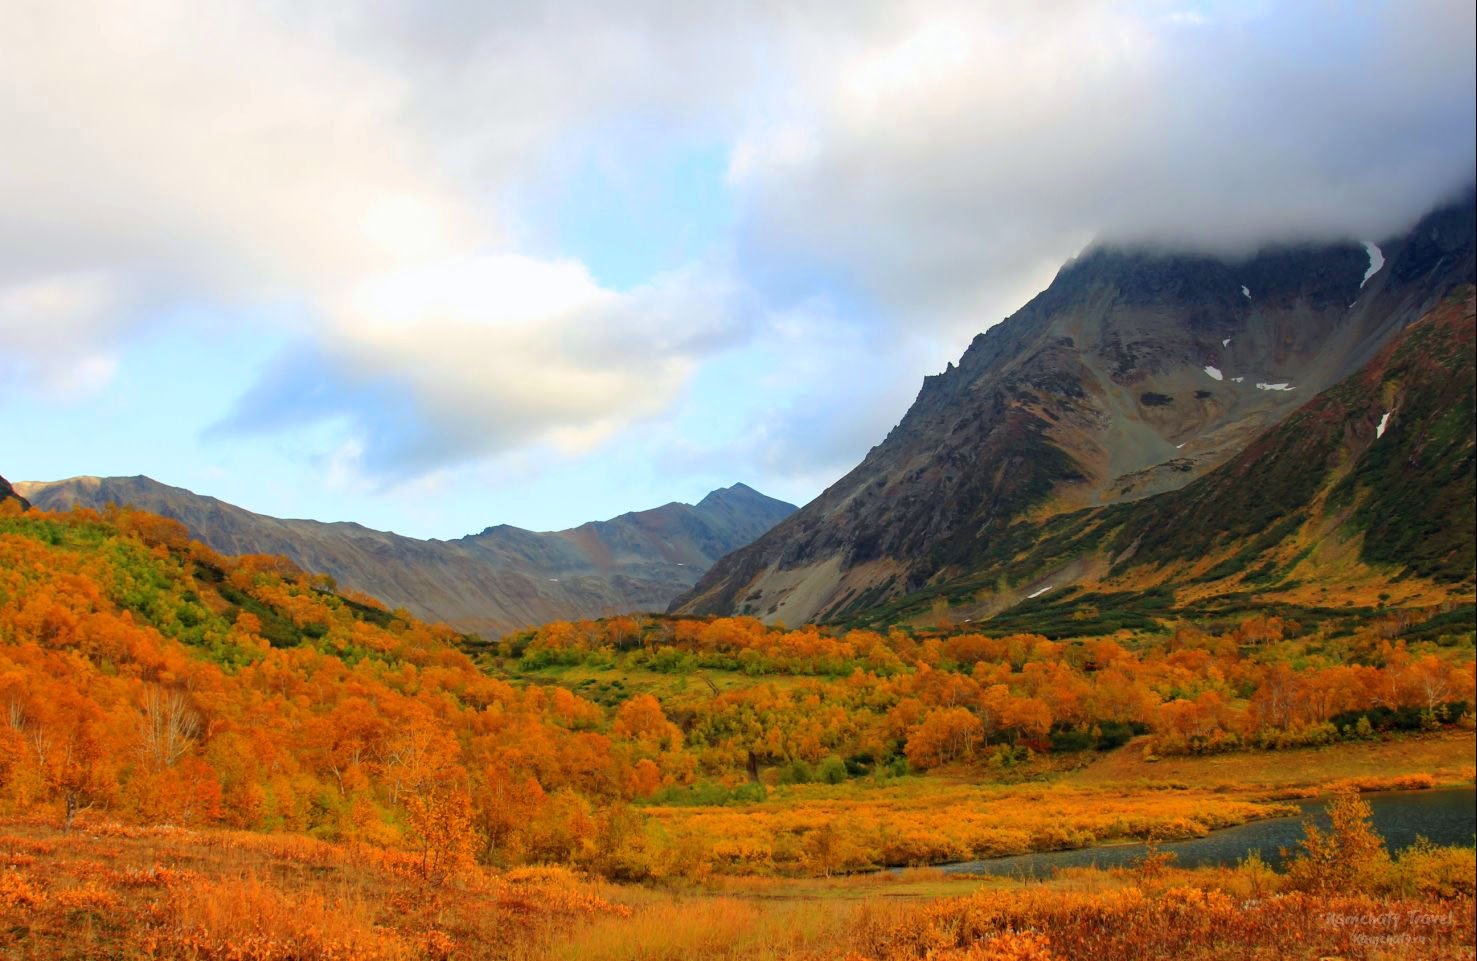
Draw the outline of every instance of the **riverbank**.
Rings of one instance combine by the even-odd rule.
[[[1150,763],[1134,743],[1076,766],[1007,772],[1008,784],[998,771],[963,766],[922,777],[776,788],[765,802],[721,807],[655,807],[645,809],[668,838],[706,845],[708,867],[696,875],[826,875],[886,867],[923,866],[1158,839],[1169,841],[1201,838],[1218,829],[1301,813],[1296,800],[1338,792],[1472,784],[1477,740],[1471,731],[1455,731],[1369,742],[1345,742],[1324,747],[1176,758]]]
[[[1185,785],[1276,799],[1296,799],[1343,789],[1366,790],[1396,789],[1401,778],[1426,777],[1432,787],[1472,784],[1477,775],[1477,734],[1470,730],[1453,730],[1278,751],[1240,751],[1206,755],[1146,757],[1140,740],[1103,756],[1084,766],[1061,776],[1060,781],[1085,788],[1177,788]]]
[[[808,785],[776,791],[768,803],[730,808],[648,809],[654,830],[673,831],[688,822],[708,845],[693,857],[698,869],[651,885],[607,884],[556,867],[500,872],[467,863],[455,876],[435,881],[415,853],[317,841],[300,835],[94,825],[67,834],[38,821],[0,826],[0,955],[22,958],[308,961],[334,958],[517,961],[670,961],[698,958],[732,961],[894,961],[891,945],[935,945],[934,958],[1079,958],[1103,961],[1151,956],[1162,944],[1183,942],[1193,948],[1175,956],[1210,961],[1234,945],[1250,958],[1341,956],[1379,961],[1413,956],[1444,959],[1470,943],[1476,870],[1471,846],[1404,853],[1385,874],[1337,896],[1309,893],[1263,863],[1198,867],[1128,854],[1123,865],[1064,866],[1047,877],[966,877],[931,868],[844,876],[847,861],[871,865],[882,845],[934,844],[920,851],[952,850],[965,830],[1027,846],[1179,835],[1192,839],[1233,823],[1256,829],[1265,812],[1302,813],[1288,798],[1338,785],[1387,783],[1380,779],[1471,779],[1472,732],[1313,749],[1145,762],[1128,747],[1070,770],[1050,769],[1011,783],[978,783],[969,768],[876,785]],[[1353,931],[1316,922],[1320,916],[1395,918],[1395,930]],[[1034,927],[1061,935],[1041,951],[999,939]],[[741,853],[756,870],[704,871],[716,853]],[[1095,917],[1102,948],[1086,949],[1071,925]],[[974,931],[976,949],[958,940],[960,930]],[[1422,931],[1418,918],[1451,919]],[[1372,939],[1398,935],[1427,940],[1383,942]],[[781,877],[781,864],[810,877]]]
[[[1423,850],[1351,875],[1336,894],[1261,865],[1188,869],[1154,859],[1127,869],[1066,869],[1048,879],[952,878],[927,869],[894,876],[823,879],[720,878],[707,885],[615,886],[554,867],[498,872],[470,864],[439,879],[423,873],[415,856],[292,836],[90,825],[87,831],[62,833],[43,824],[0,825],[0,956],[37,961],[63,958],[186,961],[604,961],[1006,961],[1126,961],[1149,957],[1213,961],[1226,957],[1297,959],[1333,956],[1364,961],[1463,957],[1473,938],[1474,859],[1471,848]]]
[[[1272,868],[1281,868],[1286,851],[1295,851],[1304,838],[1308,820],[1326,831],[1329,822],[1324,812],[1328,797],[1316,797],[1301,801],[1299,815],[1260,820],[1217,830],[1202,838],[1158,844],[1126,843],[943,865],[938,870],[952,874],[1044,877],[1063,869],[1083,867],[1114,868],[1129,867],[1153,855],[1171,856],[1184,868],[1233,867],[1253,855]],[[1373,812],[1373,827],[1384,839],[1388,851],[1394,856],[1423,840],[1439,846],[1471,846],[1477,829],[1477,790],[1469,786],[1413,791],[1376,792],[1364,795]]]

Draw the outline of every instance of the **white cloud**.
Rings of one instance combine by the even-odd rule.
[[[289,289],[395,265],[398,251],[385,251],[381,215],[387,203],[414,206],[422,236],[433,235],[445,247],[482,238],[486,226],[472,220],[431,161],[430,151],[404,128],[405,83],[395,75],[341,53],[327,38],[294,31],[245,4],[217,6],[207,18],[182,0],[154,0],[142,4],[30,5],[9,13],[1,49],[11,92],[0,107],[8,147],[0,173],[8,224],[0,239],[8,269],[98,263],[211,287],[214,294],[282,285]]]
[[[337,461],[336,476],[353,463],[373,473],[403,477],[529,444],[548,444],[571,453],[584,451],[637,420],[657,415],[671,403],[703,356],[746,337],[750,326],[741,293],[718,272],[696,268],[667,275],[626,293],[600,287],[579,263],[543,261],[517,255],[494,255],[442,262],[364,281],[325,304],[332,322],[308,349],[298,348],[247,395],[221,429],[225,433],[277,428],[296,421],[342,416],[357,439]]]
[[[578,262],[530,258],[509,245],[516,228],[500,210],[500,194],[586,119],[623,104],[660,102],[682,110],[718,94],[694,76],[723,57],[713,22],[674,23],[673,32],[691,39],[671,58],[653,26],[587,10],[584,31],[511,11],[476,23],[475,43],[450,21],[486,17],[482,7],[447,8],[448,19],[425,18],[419,8],[344,7],[326,18],[246,3],[216,7],[208,18],[181,0],[93,4],[84,10],[36,6],[11,13],[0,41],[0,64],[16,95],[0,103],[7,148],[0,174],[0,322],[34,349],[8,365],[37,385],[74,392],[98,385],[111,369],[112,346],[142,314],[137,302],[286,303],[300,341],[241,402],[225,428],[282,428],[328,415],[342,418],[351,431],[330,460],[340,481],[352,467],[402,475],[530,442],[581,450],[669,403],[701,356],[744,335],[740,295],[721,269],[695,265],[626,292],[603,289]]]
[[[1412,4],[1205,6],[1188,14],[1164,4],[935,2],[900,5],[894,29],[835,52],[833,70],[814,71],[812,85],[795,91],[791,116],[754,128],[734,153],[733,180],[744,192],[751,241],[779,258],[808,257],[858,279],[896,315],[968,336],[1019,306],[1020,278],[1061,262],[1094,237],[1230,250],[1277,238],[1386,236],[1471,179],[1474,157],[1473,9],[1469,3],[1429,0]]]
[[[116,358],[103,348],[118,324],[116,316],[126,302],[118,279],[101,271],[45,275],[0,287],[0,335],[6,347],[0,357],[0,373],[42,390],[49,398],[60,400],[80,399],[103,389],[112,379],[117,367]]]
[[[101,272],[77,272],[45,276],[0,288],[0,325],[10,349],[35,350],[80,338],[105,321],[108,310],[116,305],[119,299],[118,285],[115,279]]]
[[[12,345],[0,375],[71,397],[108,382],[121,339],[171,306],[271,305],[298,342],[240,402],[223,429],[267,431],[325,419],[342,427],[327,459],[335,484],[355,473],[429,478],[448,466],[541,445],[581,451],[687,403],[695,374],[735,348],[774,371],[740,436],[755,461],[834,470],[860,455],[920,377],[1042,287],[1058,264],[1096,236],[1226,247],[1294,233],[1381,237],[1473,169],[1473,9],[1453,0],[1315,6],[924,1],[766,5],[649,2],[214,4],[208,17],[183,0],[102,1],[10,9],[1,36],[0,327]],[[636,143],[680,136],[731,145],[726,181],[739,209],[732,250],[627,291],[604,287],[577,261],[531,255],[505,200],[521,186],[595,148],[615,129]],[[830,286],[849,307],[801,322],[791,307]]]

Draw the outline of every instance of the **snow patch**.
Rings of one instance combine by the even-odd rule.
[[[1231,342],[1231,338],[1227,338],[1222,341],[1223,348],[1228,347]]]
[[[1376,439],[1382,437],[1386,430],[1391,414],[1391,412],[1385,412],[1382,416],[1376,428]]]
[[[1217,381],[1223,380],[1222,372],[1217,368],[1213,366],[1207,366],[1203,368],[1205,373]]]
[[[1028,595],[1027,594],[1027,599],[1034,599],[1053,589],[1053,585],[1048,585]]]
[[[1385,261],[1383,254],[1377,245],[1369,241],[1363,241],[1363,245],[1369,257],[1369,264],[1361,283],[1361,289],[1375,273],[1381,269]]]
[[[1231,381],[1236,383],[1240,383],[1244,382],[1245,378],[1244,376],[1231,377]]]
[[[1297,389],[1289,383],[1265,383],[1259,382],[1255,385],[1258,390],[1279,391],[1289,391]]]
[[[1251,294],[1247,286],[1243,285],[1240,288],[1240,289],[1244,297],[1251,300]]]
[[[1184,447],[1184,443],[1179,444],[1175,445],[1175,449],[1180,449]]]

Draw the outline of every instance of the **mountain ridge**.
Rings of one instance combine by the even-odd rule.
[[[1364,247],[1353,242],[1269,247],[1237,262],[1199,255],[1098,248],[1067,262],[1049,287],[1005,321],[974,337],[956,365],[927,378],[906,415],[860,464],[787,521],[719,563],[670,609],[676,614],[744,613],[789,623],[829,619],[891,601],[965,573],[981,549],[1017,521],[1130,501],[1183,487],[1229,460],[1315,395],[1358,369],[1474,271],[1474,205],[1470,191],[1462,201],[1433,210],[1404,235]]]
[[[52,482],[21,482],[16,486],[39,508],[53,510],[79,505],[99,509],[109,503],[129,505],[181,521],[200,540],[222,553],[282,554],[310,572],[330,574],[345,588],[362,591],[428,620],[443,621],[465,631],[493,634],[554,619],[591,617],[663,607],[721,555],[743,545],[796,508],[743,486],[728,499],[729,512],[676,502],[561,531],[537,532],[500,524],[454,540],[423,539],[372,529],[356,522],[275,518],[138,474],[133,477],[81,477]]]

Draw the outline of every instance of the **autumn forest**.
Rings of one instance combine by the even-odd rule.
[[[1289,811],[1295,797],[1472,781],[1474,667],[1470,634],[1444,629],[1440,610],[1297,623],[1276,617],[1068,640],[952,629],[788,629],[745,618],[622,617],[548,624],[492,641],[425,624],[273,556],[225,557],[192,540],[179,523],[133,510],[23,511],[12,499],[0,517],[0,809],[2,941],[16,957],[342,958],[349,957],[617,957],[589,932],[664,928],[674,958],[699,949],[662,917],[678,905],[746,931],[722,957],[832,957],[843,943],[854,957],[1080,957],[1089,942],[1130,958],[1143,931],[1179,938],[1177,912],[1193,911],[1203,957],[1250,924],[1259,938],[1314,937],[1333,951],[1350,931],[1294,931],[1307,909],[1345,910],[1326,898],[1371,898],[1391,912],[1433,896],[1458,919],[1450,943],[1472,934],[1472,849],[1416,849],[1391,860],[1354,807],[1284,875],[1259,866],[1191,872],[1160,856],[1126,873],[1075,874],[1020,890],[929,873],[930,865],[1128,840],[1170,841]],[[906,897],[880,914],[865,894],[889,889],[968,896],[956,902]],[[1286,891],[1258,914],[1228,907],[1251,892]],[[1191,784],[1156,776],[1173,764],[1199,766]],[[242,894],[212,900],[200,885],[240,883]],[[308,925],[295,905],[303,898],[324,922]],[[1095,934],[1063,932],[1095,915]]]

